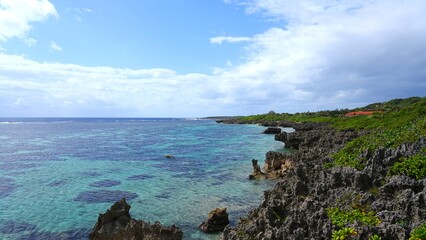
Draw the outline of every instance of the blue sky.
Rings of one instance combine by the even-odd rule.
[[[242,115],[262,113],[272,110],[279,112],[295,112],[363,106],[369,103],[412,96],[425,96],[426,82],[426,16],[426,2],[419,0],[402,1],[398,0],[299,0],[154,0],[124,0],[120,1],[82,0],[0,0],[0,110],[0,116],[105,117],[195,117],[215,115]]]
[[[36,45],[29,47],[18,38],[11,39],[2,46],[12,53],[22,54],[31,59],[39,61],[55,61],[63,63],[72,63],[87,66],[105,66],[140,69],[155,68],[170,68],[179,73],[197,72],[210,73],[213,67],[221,67],[228,61],[239,61],[244,54],[241,44],[224,45],[210,44],[210,37],[231,35],[242,36],[250,36],[263,31],[274,25],[271,21],[255,15],[247,15],[244,8],[215,0],[202,1],[196,0],[173,1],[167,0],[148,1],[132,0],[116,1],[88,0],[58,1],[51,1],[56,10],[57,16],[49,17],[46,21],[32,23],[32,29],[27,33],[27,37],[38,40]],[[51,42],[55,42],[62,51],[45,51],[50,48]]]

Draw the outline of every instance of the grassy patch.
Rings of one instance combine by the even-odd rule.
[[[349,224],[356,222],[369,226],[377,226],[381,222],[374,211],[369,211],[367,212],[359,209],[355,209],[348,211],[342,210],[337,207],[327,208],[327,214],[330,219],[335,226],[339,227],[339,229],[332,232],[332,240],[343,240],[349,238],[347,237],[355,236],[357,233],[355,229],[347,226]]]
[[[426,177],[426,156],[422,154],[416,154],[418,155],[414,155],[407,158],[403,158],[392,166],[389,171],[389,174],[394,175],[400,174],[401,175],[406,175],[416,179],[419,180],[425,177]]]
[[[340,210],[338,207],[327,208],[327,213],[333,224],[339,227],[343,227],[347,225],[348,224],[353,223],[356,221],[365,225],[372,226],[377,226],[381,222],[379,218],[377,217],[375,212],[371,211],[367,212],[357,209],[356,209],[349,211]]]
[[[417,102],[411,106],[386,113],[374,120],[374,116],[368,120],[356,117],[343,123],[336,123],[335,126],[343,129],[349,127],[354,127],[353,124],[359,124],[357,128],[368,129],[371,133],[357,138],[348,143],[345,147],[332,156],[333,161],[327,164],[326,167],[341,166],[349,166],[359,169],[363,169],[365,165],[365,160],[364,156],[373,154],[375,150],[381,147],[394,149],[402,144],[407,143],[414,142],[421,138],[426,136],[426,98],[421,101]],[[412,169],[412,172],[422,172],[422,169]],[[424,165],[415,165],[416,168]],[[405,175],[405,172],[400,173]]]

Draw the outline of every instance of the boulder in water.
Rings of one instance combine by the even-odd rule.
[[[151,224],[145,221],[132,219],[129,213],[130,207],[124,198],[112,205],[110,209],[105,213],[99,215],[98,220],[89,236],[89,240],[120,240],[124,239],[145,240],[161,239],[168,240],[178,240],[182,239],[183,235],[182,231],[174,225],[167,227],[158,222]]]
[[[226,213],[226,208],[217,208],[209,212],[207,221],[199,225],[199,227],[203,232],[208,233],[212,233],[216,232],[223,231],[228,224],[229,226],[229,219],[227,211]]]
[[[277,134],[281,133],[281,128],[277,127],[269,127],[262,133],[267,134]]]

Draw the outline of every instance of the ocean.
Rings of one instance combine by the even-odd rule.
[[[235,224],[238,218],[260,204],[263,191],[272,187],[275,181],[248,181],[248,174],[252,172],[251,159],[259,159],[262,164],[267,151],[283,151],[283,143],[274,141],[273,136],[261,134],[265,127],[253,125],[222,125],[210,120],[185,119],[75,118],[0,118],[0,239],[87,239],[87,234],[96,222],[99,213],[103,213],[117,200],[125,196],[131,206],[130,213],[133,218],[152,222],[157,221],[167,225],[176,224],[184,231],[184,239],[218,239],[218,234],[207,235],[197,231],[197,226],[206,219],[208,212],[217,207],[226,207],[230,216],[231,224]],[[175,158],[164,158],[172,154]]]

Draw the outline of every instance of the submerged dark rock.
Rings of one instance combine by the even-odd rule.
[[[206,233],[212,233],[216,232],[223,231],[225,228],[229,223],[229,219],[228,214],[226,210],[228,210],[225,208],[217,208],[209,212],[207,221],[200,224],[199,226],[200,230]]]
[[[75,229],[71,230],[59,232],[32,231],[28,234],[26,234],[19,238],[19,240],[87,240],[88,233],[89,233],[88,229]]]
[[[74,200],[77,201],[88,203],[102,203],[113,202],[118,200],[122,198],[125,198],[131,200],[136,198],[139,196],[135,193],[125,191],[113,190],[96,190],[94,191],[85,191],[80,193]]]
[[[5,234],[13,234],[22,232],[33,231],[37,226],[33,224],[22,222],[11,221],[7,221],[2,223],[0,229],[0,233]]]
[[[14,192],[18,187],[18,186],[13,179],[8,178],[0,177],[0,199],[8,196]]]
[[[139,175],[136,175],[130,176],[126,179],[136,181],[150,179],[154,178],[154,176],[143,174]]]
[[[56,187],[65,185],[67,182],[66,180],[56,180],[58,181],[54,181],[48,184],[47,185],[47,186],[52,187]]]
[[[90,186],[99,188],[104,187],[111,187],[116,186],[121,184],[121,182],[120,181],[110,180],[100,180],[102,181],[97,181],[90,184]]]
[[[182,239],[183,235],[182,231],[174,225],[167,227],[158,222],[151,224],[145,221],[132,219],[129,212],[131,207],[124,198],[112,205],[110,209],[105,213],[99,215],[98,220],[89,236],[89,240],[123,240],[121,239],[148,240],[160,239],[169,240],[178,240]]]

